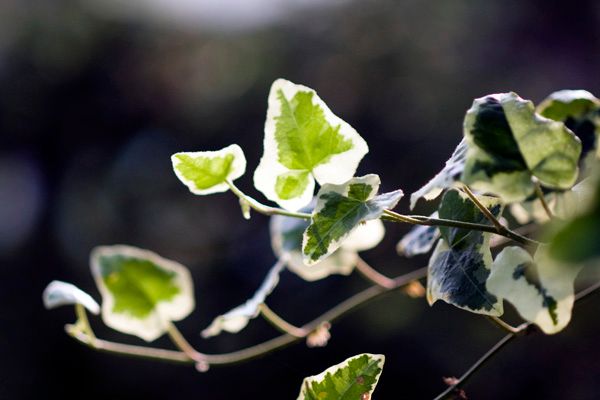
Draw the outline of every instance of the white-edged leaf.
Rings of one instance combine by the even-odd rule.
[[[370,399],[381,375],[385,359],[385,355],[364,353],[347,359],[344,361],[327,369],[318,375],[308,377],[304,379],[297,400],[357,400]]]
[[[279,78],[272,85],[269,94],[267,116],[265,124],[264,153],[254,174],[254,186],[270,200],[289,210],[298,210],[310,203],[314,192],[315,180],[322,185],[326,183],[342,184],[353,176],[360,161],[368,151],[368,146],[362,138],[351,126],[335,115],[317,95],[313,89]]]
[[[405,235],[403,237],[398,243],[396,247],[397,253],[409,257],[429,252],[437,240],[441,236],[438,227],[434,226],[416,225]],[[438,218],[438,213],[437,211],[430,215],[430,218]]]
[[[98,246],[92,251],[90,259],[91,269],[97,285],[102,296],[102,317],[105,324],[114,329],[126,333],[135,335],[147,341],[152,341],[165,333],[171,321],[178,321],[189,315],[194,308],[193,282],[188,269],[177,262],[163,258],[153,252],[126,245]]]
[[[418,199],[423,198],[428,201],[436,198],[446,189],[451,188],[460,177],[464,169],[468,145],[465,139],[463,138],[454,151],[451,157],[447,160],[443,169],[431,179],[428,183],[418,190],[410,195],[410,208],[413,209],[417,203]]]
[[[303,242],[304,264],[312,265],[322,260],[339,248],[344,241],[358,225],[369,220],[380,218],[385,210],[393,208],[403,195],[402,190],[376,195],[380,184],[379,176],[373,174],[354,178],[340,185],[326,184],[320,189],[317,195],[317,203],[312,215],[311,222],[304,233]]]
[[[46,309],[51,309],[62,306],[80,304],[84,306],[87,310],[96,315],[100,313],[100,307],[96,301],[88,294],[70,283],[54,280],[45,289],[43,293],[43,302]]]
[[[243,151],[236,143],[217,151],[181,152],[172,155],[171,158],[173,169],[178,178],[187,186],[192,193],[199,195],[204,195],[227,191],[229,187],[226,182],[235,180],[245,173],[246,165],[246,160]]]
[[[232,333],[237,333],[247,326],[250,320],[257,317],[260,311],[259,307],[265,300],[268,295],[272,292],[279,282],[279,277],[282,270],[285,265],[285,258],[279,260],[270,270],[259,288],[252,297],[243,304],[233,309],[226,313],[215,318],[209,326],[201,332],[202,337],[207,338],[215,336],[224,331]]]
[[[487,282],[487,288],[491,293],[512,303],[523,318],[538,325],[545,333],[550,334],[557,333],[569,323],[574,302],[574,281],[582,267],[559,264],[549,258],[544,246],[540,246],[533,259],[523,248],[513,246],[505,248],[498,254],[492,265],[492,270]]]

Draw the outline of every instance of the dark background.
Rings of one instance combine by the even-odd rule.
[[[386,354],[386,365],[374,399],[430,399],[444,388],[442,376],[459,375],[503,334],[484,318],[440,303],[430,308],[425,301],[394,292],[359,309],[333,325],[331,343],[323,349],[308,349],[302,343],[244,364],[197,373],[194,368],[100,354],[78,344],[63,333],[63,325],[74,320],[72,309],[43,310],[40,293],[53,278],[72,282],[99,299],[86,262],[91,249],[98,244],[127,243],[152,250],[189,266],[195,279],[197,308],[179,327],[200,350],[212,353],[232,351],[275,336],[276,332],[258,318],[242,333],[203,340],[198,334],[214,317],[249,298],[275,260],[269,245],[268,218],[258,215],[243,221],[235,197],[228,193],[199,198],[190,194],[172,173],[169,157],[175,151],[215,150],[235,142],[242,146],[248,159],[248,171],[239,186],[262,200],[252,186],[251,175],[260,157],[269,84],[279,76],[315,88],[335,113],[354,125],[371,147],[357,174],[379,173],[383,190],[403,189],[409,194],[437,172],[460,139],[463,114],[474,98],[488,93],[513,90],[537,103],[553,90],[583,88],[600,95],[600,3],[596,1],[407,1],[227,0],[213,1],[117,0],[47,1],[1,0],[0,11],[0,399],[294,399],[304,378],[361,351]],[[527,337],[514,342],[491,361],[466,387],[472,399],[600,399],[600,327],[597,298],[577,308],[571,325],[559,335]],[[309,284],[286,272],[268,303],[293,323],[302,324],[368,284],[358,276],[335,277]],[[393,277],[425,264],[427,257],[409,260],[396,256],[394,246],[407,227],[388,226],[385,242],[363,256],[381,271]],[[98,318],[91,321],[101,337],[132,343],[141,341],[106,329]],[[421,204],[418,213],[427,213],[432,207]],[[171,346],[162,338],[156,346]],[[408,210],[406,198],[398,209]]]

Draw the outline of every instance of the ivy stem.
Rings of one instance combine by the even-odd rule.
[[[511,325],[502,320],[501,318],[493,316],[488,316],[488,319],[493,323],[499,327],[506,332],[516,334],[520,332],[518,327],[514,327]]]
[[[402,215],[390,210],[385,210],[383,214],[387,215],[389,220],[396,222],[403,222],[417,225],[436,226],[447,226],[493,233],[506,237],[524,245],[533,244],[539,246],[540,242],[521,235],[505,227],[500,232],[496,227],[491,225],[452,220],[414,215]]]
[[[286,333],[265,342],[237,351],[221,354],[207,354],[197,352],[183,337],[176,328],[170,329],[169,336],[179,348],[188,346],[186,352],[117,343],[99,339],[91,340],[91,337],[83,332],[71,330],[67,330],[68,334],[81,343],[99,351],[165,361],[185,363],[200,363],[208,365],[227,365],[249,360],[268,353],[300,340],[319,327],[323,322],[337,319],[356,308],[386,293],[402,288],[415,280],[426,276],[427,268],[425,267],[394,278],[394,288],[384,288],[378,285],[374,285],[352,296],[310,322],[299,328],[303,331],[303,336],[299,337]]]
[[[289,323],[268,307],[264,302],[259,305],[259,310],[262,316],[270,323],[275,327],[281,331],[289,334],[297,338],[304,338],[310,333],[301,328],[295,326]]]
[[[456,393],[457,393],[458,389],[462,388],[472,376],[476,372],[490,359],[502,349],[506,345],[518,336],[525,333],[532,332],[537,332],[529,330],[534,326],[532,323],[524,323],[514,329],[514,332],[509,333],[502,338],[490,349],[473,364],[457,381],[434,399],[435,400],[439,400],[448,399]],[[575,303],[577,304],[586,298],[597,293],[600,289],[600,281],[579,292],[575,296]]]
[[[244,193],[236,186],[231,181],[227,180],[226,182],[229,187],[234,194],[242,201],[246,202],[251,208],[260,213],[269,216],[275,215],[279,215],[303,219],[310,219],[312,214],[299,212],[294,212],[290,211],[280,208],[268,206],[259,202],[253,198],[249,196]]]
[[[545,197],[538,179],[534,178],[532,178],[533,180],[535,193],[538,198],[540,201],[546,213],[550,219],[554,219],[554,215],[546,201]]]
[[[85,308],[81,303],[75,304],[75,309],[78,323],[81,324],[82,329],[85,334],[89,336],[92,341],[97,340],[89,322]]]
[[[204,354],[199,352],[187,341],[183,335],[173,323],[169,322],[167,326],[167,334],[175,346],[179,349],[188,357],[198,363],[207,363],[207,356]]]
[[[389,289],[393,288],[396,285],[394,280],[380,273],[368,264],[365,260],[358,256],[356,262],[356,268],[361,275],[371,282],[376,284],[384,288]]]
[[[468,186],[464,185],[462,189],[467,195],[474,204],[484,215],[496,228],[499,233],[505,229],[506,229],[500,222],[485,205],[483,205],[474,193],[470,190]]]

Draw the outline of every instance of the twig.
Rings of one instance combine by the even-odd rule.
[[[538,198],[540,201],[546,213],[551,220],[554,216],[553,213],[550,208],[545,199],[545,197],[538,179],[534,178],[532,178],[534,185],[535,193]]]
[[[514,329],[514,331],[506,335],[501,339],[469,368],[457,381],[434,399],[437,400],[447,399],[465,385],[471,376],[480,369],[482,365],[490,359],[502,349],[507,344],[519,335],[528,331],[529,328],[534,325],[531,323],[525,323]],[[600,282],[598,282],[593,285],[581,291],[575,295],[575,303],[577,304],[591,295],[597,293],[600,289]]]
[[[225,181],[233,193],[241,200],[247,203],[251,208],[260,213],[269,216],[275,215],[279,215],[303,219],[310,219],[312,214],[299,212],[294,212],[279,208],[265,205],[259,202],[253,198],[245,194],[230,181]]]
[[[295,326],[291,324],[282,318],[272,310],[264,303],[261,303],[259,306],[260,313],[266,320],[278,329],[284,333],[288,333],[293,336],[298,338],[302,338],[311,332],[307,332],[303,329]]]
[[[520,331],[520,327],[514,327],[511,325],[502,320],[501,318],[493,316],[488,316],[488,319],[493,323],[505,331],[509,333],[518,334]]]
[[[376,284],[384,288],[390,289],[394,287],[396,282],[392,279],[380,273],[372,267],[365,261],[361,257],[357,257],[356,264],[356,269],[367,279],[371,282]]]
[[[462,189],[467,195],[474,204],[484,215],[496,228],[499,233],[505,229],[506,229],[498,220],[489,210],[486,206],[481,203],[477,197],[468,187],[469,186],[464,185]]]

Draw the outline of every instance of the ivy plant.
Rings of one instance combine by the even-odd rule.
[[[260,315],[282,332],[280,336],[243,350],[218,355],[198,351],[174,325],[195,310],[195,297],[189,269],[150,251],[124,245],[99,246],[91,251],[90,268],[101,296],[101,302],[69,283],[53,280],[43,293],[45,307],[74,306],[77,320],[66,328],[69,335],[92,348],[119,354],[192,364],[201,372],[214,365],[229,365],[257,357],[303,339],[309,347],[325,346],[331,338],[331,322],[374,297],[401,289],[415,297],[424,295],[431,306],[439,300],[492,321],[507,334],[460,378],[451,379],[436,399],[464,397],[463,386],[479,367],[513,339],[525,333],[556,334],[568,326],[575,303],[600,289],[597,282],[578,292],[577,276],[583,269],[597,266],[600,258],[600,175],[599,170],[600,100],[585,90],[563,90],[551,94],[537,106],[512,92],[486,95],[475,100],[465,115],[462,138],[441,171],[410,196],[410,210],[422,199],[430,201],[440,198],[435,211],[428,216],[393,211],[404,195],[401,189],[379,194],[380,177],[373,173],[355,176],[361,160],[368,152],[368,145],[355,129],[333,113],[313,89],[280,78],[274,82],[268,95],[262,157],[253,174],[254,187],[275,205],[268,205],[247,195],[233,183],[246,173],[246,159],[241,147],[233,143],[221,149],[179,152],[170,157],[174,174],[193,194],[202,196],[229,191],[238,198],[244,218],[249,219],[253,211],[269,216],[273,265],[255,293],[241,305],[217,315],[209,326],[202,329],[203,339],[223,333],[238,333]],[[300,327],[291,324],[267,305],[269,295],[275,290],[285,268],[308,282],[359,272],[372,285]],[[333,400],[370,400],[383,368],[384,355],[362,353],[303,380],[298,399]],[[379,245],[385,234],[384,222],[414,225],[396,246],[399,256],[411,257],[431,253],[427,267],[394,277],[384,276],[358,254]],[[116,343],[97,338],[87,314],[100,315],[107,326],[150,343],[166,333],[176,349]],[[506,301],[513,306],[524,321],[514,327],[501,318]]]

